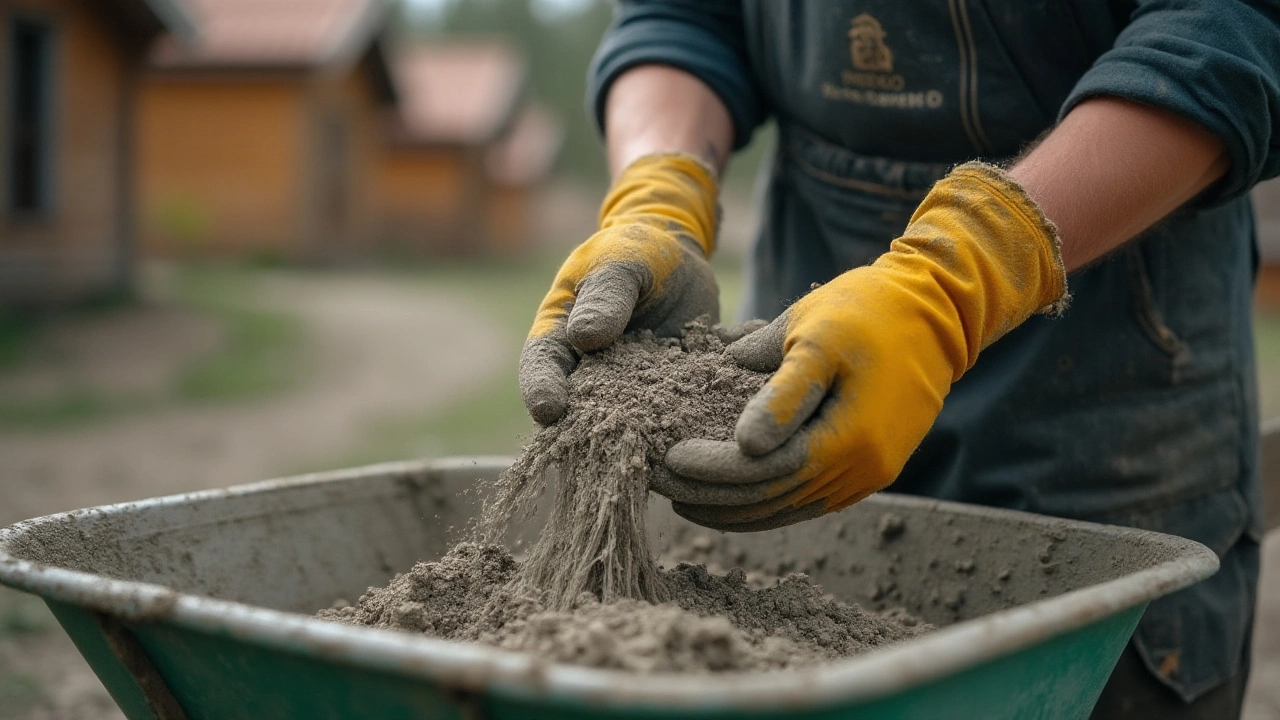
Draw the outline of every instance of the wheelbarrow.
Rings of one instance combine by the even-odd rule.
[[[527,654],[318,620],[312,614],[447,550],[479,508],[477,493],[461,491],[496,478],[509,459],[475,458],[387,464],[77,511],[29,520],[0,531],[0,583],[41,596],[128,718],[147,718],[650,718],[1086,718],[1148,602],[1215,573],[1217,556],[1196,542],[1157,533],[884,493],[823,519],[764,533],[722,536],[686,523],[660,501],[651,502],[650,523],[656,546],[670,555],[695,553],[700,561],[770,573],[805,572],[834,596],[872,608],[900,607],[940,627],[935,632],[854,658],[804,670],[710,675],[638,675],[554,664]],[[513,548],[534,535],[537,520],[511,537]]]

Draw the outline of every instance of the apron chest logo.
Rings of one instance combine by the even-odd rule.
[[[840,75],[841,85],[825,81],[822,85],[822,95],[828,99],[878,107],[913,109],[935,109],[943,105],[943,94],[937,90],[905,91],[906,83],[903,75],[894,73],[894,53],[885,41],[887,34],[878,20],[867,12],[854,17],[848,32],[850,57],[852,61],[852,69],[843,70]]]
[[[863,13],[853,19],[852,26],[848,32],[853,67],[857,70],[891,73],[893,69],[893,53],[884,42],[886,34],[879,22],[871,14]]]

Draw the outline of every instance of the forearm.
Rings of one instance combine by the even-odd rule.
[[[1168,111],[1110,97],[1100,97],[1081,103],[1038,145],[1009,171],[1059,228],[1066,271],[1071,272],[1099,258],[1162,219],[1224,175],[1230,162],[1223,143],[1212,133]]]
[[[712,90],[692,75],[671,67],[660,65],[642,65],[629,70],[617,78],[610,88],[606,102],[605,136],[611,173],[615,175],[639,157],[658,152],[683,152],[699,157],[720,173],[724,169],[734,138],[733,125],[728,110]]]

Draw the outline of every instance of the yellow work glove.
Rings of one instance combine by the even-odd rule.
[[[726,351],[745,368],[776,373],[746,407],[735,427],[735,443],[695,439],[675,444],[665,456],[666,470],[651,478],[651,489],[672,499],[675,511],[691,521],[720,530],[753,531],[783,526],[846,507],[891,484],[932,425],[951,386],[973,365],[980,351],[1037,312],[1059,312],[1068,297],[1056,230],[1016,181],[994,166],[969,162],[937,183],[916,211],[905,231],[873,265],[850,270],[800,299],[775,321],[729,345]]]
[[[650,329],[660,336],[679,336],[684,325],[704,314],[718,320],[718,288],[708,259],[714,249],[718,218],[718,187],[714,172],[694,157],[682,154],[654,154],[637,159],[618,176],[600,210],[600,230],[572,252],[559,271],[538,310],[520,358],[519,383],[525,405],[536,421],[547,426],[564,416],[568,400],[568,375],[577,365],[580,354],[610,346],[625,330]]]

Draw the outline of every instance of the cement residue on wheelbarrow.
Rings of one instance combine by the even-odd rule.
[[[664,571],[655,563],[645,528],[648,478],[669,446],[686,438],[730,439],[736,417],[767,376],[735,366],[716,335],[695,322],[678,342],[640,335],[585,357],[570,379],[570,408],[565,418],[539,432],[500,482],[475,533],[484,542],[460,544],[437,562],[424,562],[394,578],[387,587],[371,589],[355,605],[321,612],[319,616],[352,624],[404,630],[534,653],[538,658],[571,664],[645,672],[714,672],[797,668],[848,657],[928,632],[932,627],[902,611],[874,612],[835,600],[803,575],[788,575],[764,584],[749,583],[742,568],[711,574],[704,565],[682,563]],[[559,480],[547,525],[522,564],[496,542],[510,523],[529,514],[544,489],[546,471],[556,468]],[[889,539],[902,531],[902,519],[887,515],[881,531]]]
[[[939,629],[855,657],[822,663],[796,672],[631,672],[554,663],[539,655],[308,618],[340,597],[351,598],[425,559],[443,559],[458,542],[454,527],[481,513],[474,485],[495,483],[510,461],[498,458],[457,458],[360,468],[57,515],[0,529],[0,583],[42,595],[129,717],[151,717],[149,705],[172,701],[205,717],[369,717],[482,716],[503,720],[534,718],[687,718],[905,717],[909,708],[918,716],[986,720],[1085,719],[1148,602],[1207,576],[1218,567],[1213,551],[1193,542],[1156,533],[882,493],[832,515],[765,533],[718,534],[675,517],[663,501],[649,503],[650,539],[668,569],[681,559],[718,568],[743,567],[749,587],[769,587],[778,576],[804,571],[834,597],[877,613],[899,606]],[[538,518],[504,540],[507,548],[525,548],[543,523]],[[169,692],[161,692],[141,661],[160,669]]]
[[[933,628],[902,612],[875,613],[835,600],[800,573],[761,588],[750,585],[740,567],[723,574],[711,574],[704,565],[683,563],[663,573],[674,597],[662,605],[625,599],[605,604],[586,592],[570,610],[548,610],[535,593],[521,594],[509,588],[519,566],[503,547],[463,543],[437,562],[423,562],[392,580],[388,587],[372,589],[355,605],[321,612],[319,616],[354,624],[411,631],[445,639],[477,642],[530,653],[545,660],[595,667],[644,672],[738,671],[796,668],[848,657],[922,634]]]

